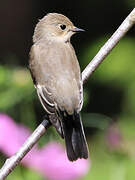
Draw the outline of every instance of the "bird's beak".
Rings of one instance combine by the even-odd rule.
[[[84,32],[85,30],[75,27],[70,30],[73,32]]]

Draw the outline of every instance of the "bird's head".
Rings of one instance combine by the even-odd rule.
[[[67,17],[61,14],[55,13],[50,13],[45,16],[45,17],[40,20],[35,29],[34,35],[33,37],[33,41],[36,42],[39,40],[44,39],[44,38],[50,40],[63,41],[65,42],[70,41],[70,37],[77,32],[83,31],[85,30],[75,27],[73,24]]]

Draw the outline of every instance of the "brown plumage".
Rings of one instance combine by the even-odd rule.
[[[35,87],[37,89],[37,93],[41,103],[47,113],[49,119],[56,129],[61,136],[61,137],[65,138],[67,153],[69,160],[73,161],[79,158],[87,158],[88,154],[87,145],[79,113],[82,107],[83,99],[83,92],[81,76],[79,64],[74,50],[70,42],[70,38],[74,33],[78,31],[82,31],[82,29],[76,28],[73,24],[68,18],[63,15],[55,13],[50,13],[40,20],[35,29],[33,40],[34,43],[31,49],[30,54],[29,66]]]

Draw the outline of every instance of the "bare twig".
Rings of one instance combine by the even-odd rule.
[[[82,73],[83,84],[88,78],[95,70],[99,65],[105,58],[109,53],[115,46],[119,41],[125,34],[135,23],[135,7],[133,10],[123,22],[120,26],[112,36],[105,44],[100,50],[90,63],[88,65]],[[47,124],[46,121],[43,121],[32,134],[26,141],[16,154],[10,158],[6,160],[5,164],[3,166],[0,171],[0,180],[4,180],[8,175],[9,173],[13,171],[13,170],[19,163],[23,158],[31,149],[45,132],[46,130],[50,125],[51,124]]]
[[[111,37],[104,45],[99,51],[97,54],[87,66],[82,73],[82,78],[84,84],[85,82],[88,78],[95,70],[105,58],[115,46],[116,46],[119,41],[126,33],[135,23],[135,8],[134,8],[124,21],[122,23],[119,27]]]

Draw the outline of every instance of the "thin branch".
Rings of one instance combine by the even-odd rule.
[[[87,66],[82,73],[82,77],[83,83],[84,83],[100,64],[110,52],[117,44],[120,40],[129,30],[135,23],[135,8],[134,8],[124,21],[122,23],[119,27],[111,37],[104,45],[99,51],[97,54]]]
[[[109,53],[115,46],[119,41],[125,34],[135,23],[135,7],[133,10],[123,22],[120,26],[112,36],[105,44],[100,50],[90,63],[89,63],[85,69],[82,73],[83,84],[88,78],[95,70],[105,58]],[[32,134],[26,141],[16,154],[10,158],[6,160],[5,164],[3,166],[0,171],[0,180],[4,180],[8,175],[8,174],[12,172],[13,170],[19,163],[23,158],[31,149],[45,132],[46,132],[46,129],[51,125],[45,122],[47,121],[43,121]]]

